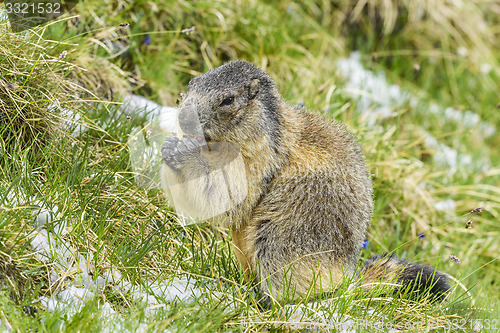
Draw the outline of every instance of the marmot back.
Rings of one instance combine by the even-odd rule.
[[[316,293],[334,290],[344,276],[354,274],[373,208],[371,178],[361,149],[353,136],[341,125],[286,103],[279,94],[273,81],[265,72],[248,62],[234,61],[209,71],[191,80],[188,92],[180,105],[179,124],[184,136],[167,138],[162,147],[164,187],[168,196],[181,198],[183,208],[194,213],[217,207],[229,207],[224,213],[210,219],[214,222],[225,222],[231,229],[235,253],[246,274],[256,274],[266,297],[282,300],[303,297],[311,287]],[[427,267],[411,265],[394,257],[376,257],[365,265],[360,275],[376,281],[398,280],[403,286],[422,290],[434,284],[439,287],[432,290],[436,298],[442,298],[449,288],[446,276]],[[228,145],[236,148],[241,159],[240,167],[227,157]],[[184,184],[182,189],[173,190],[172,181]],[[392,269],[375,269],[383,267]]]

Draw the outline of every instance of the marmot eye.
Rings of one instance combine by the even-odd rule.
[[[220,106],[226,106],[231,105],[234,101],[234,97],[232,96],[230,97],[229,97],[225,99],[221,102]]]

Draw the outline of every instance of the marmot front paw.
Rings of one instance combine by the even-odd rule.
[[[183,163],[190,157],[201,152],[201,148],[198,142],[195,138],[185,135],[180,139],[175,136],[170,136],[166,138],[162,145],[161,150],[162,158],[167,165],[175,170],[179,170],[179,165]]]

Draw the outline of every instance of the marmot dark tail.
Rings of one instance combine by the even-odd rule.
[[[405,260],[400,259],[393,255],[384,254],[382,255],[375,255],[371,258],[366,260],[359,274],[361,285],[370,285],[384,282],[398,284],[399,286],[393,293],[404,292],[408,298],[416,298],[424,296],[428,294],[432,301],[440,301],[444,299],[448,293],[450,289],[448,278],[445,274],[438,271],[434,267],[411,263]]]

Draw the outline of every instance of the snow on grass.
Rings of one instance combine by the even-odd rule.
[[[71,136],[77,137],[87,131],[87,127],[80,114],[79,113],[67,108],[64,108],[56,104],[51,104],[47,107],[49,111],[59,114],[61,128],[63,131],[70,132]]]
[[[4,183],[0,183],[0,206],[15,207],[25,204],[29,199],[22,188],[17,188],[8,190],[8,186]]]
[[[342,75],[347,81],[343,90],[351,97],[357,100],[356,108],[361,114],[361,119],[363,119],[370,125],[374,125],[379,121],[394,115],[393,110],[401,107],[408,103],[413,107],[415,107],[423,102],[396,84],[388,84],[384,72],[375,73],[369,70],[365,69],[361,61],[361,54],[356,51],[351,53],[350,58],[342,58],[337,61],[337,65]],[[434,103],[431,103],[422,110],[430,114],[438,114],[442,115],[444,119],[461,125],[467,128],[471,128],[479,126],[484,137],[487,138],[492,136],[496,133],[496,129],[494,125],[486,121],[482,121],[479,115],[469,110],[462,111],[449,107],[443,108]]]
[[[41,303],[48,311],[53,312],[57,310],[63,312],[69,316],[73,316],[79,312],[85,305],[86,302],[94,298],[95,294],[88,289],[83,287],[69,286],[60,292],[56,295],[51,297],[43,296],[39,299]],[[113,309],[109,307],[107,311],[106,311],[108,315],[116,312]]]
[[[189,280],[184,277],[176,277],[171,281],[158,281],[152,282],[142,281],[143,285],[134,285],[122,276],[119,270],[111,268],[96,276],[96,271],[93,254],[81,255],[70,243],[63,239],[64,235],[71,231],[71,226],[65,224],[57,206],[49,208],[48,204],[36,199],[27,200],[21,188],[17,193],[10,191],[2,200],[2,205],[22,205],[29,201],[36,203],[33,207],[34,219],[39,225],[29,234],[30,244],[37,259],[48,264],[50,284],[54,285],[58,284],[63,286],[57,292],[50,296],[43,296],[39,298],[40,303],[49,311],[58,311],[70,317],[78,313],[88,301],[95,299],[102,291],[105,286],[109,286],[118,292],[137,301],[143,302],[146,307],[153,307],[158,305],[176,301],[191,303],[197,301],[202,295],[202,291],[196,286],[194,278]],[[106,331],[123,331],[124,319],[115,311],[111,303],[107,302],[99,306],[102,315],[108,325]],[[140,325],[138,331],[146,331],[146,325]],[[103,262],[102,267],[112,267],[109,263]],[[50,226],[50,231],[46,230]]]
[[[36,229],[29,234],[30,244],[37,259],[48,264],[50,284],[63,286],[56,292],[49,296],[40,296],[39,301],[46,310],[51,312],[58,311],[70,318],[79,313],[88,302],[93,300],[101,294],[105,285],[130,299],[144,304],[146,313],[153,315],[158,306],[167,307],[172,302],[182,302],[188,304],[202,304],[214,297],[225,302],[228,310],[234,309],[234,301],[229,294],[216,291],[208,281],[203,282],[208,287],[206,292],[197,285],[202,281],[198,279],[176,276],[172,280],[164,281],[151,281],[144,280],[134,285],[123,276],[120,270],[113,268],[105,270],[100,269],[100,275],[96,276],[97,271],[94,266],[94,257],[91,252],[85,256],[79,253],[68,241],[64,240],[64,236],[71,231],[71,226],[63,223],[63,218],[57,206],[50,206],[42,201],[31,198],[33,204],[34,220],[41,222]],[[288,322],[290,326],[299,329],[307,328],[317,331],[327,329],[339,329],[343,332],[351,332],[352,325],[351,320],[332,312],[327,313],[320,303],[310,303],[306,305],[285,305],[285,312],[290,313]],[[98,306],[103,320],[103,329],[106,332],[127,331],[125,323],[126,319],[114,309],[112,303],[106,302]],[[135,332],[147,332],[147,325],[143,322],[137,322]],[[11,203],[24,203],[24,199],[15,199],[23,194],[10,194]],[[109,263],[101,261],[101,267],[112,267]]]
[[[140,116],[145,116],[147,121],[143,128],[135,128],[130,135],[128,143],[130,158],[136,183],[139,186],[147,189],[154,188],[160,188],[160,171],[161,167],[160,148],[165,138],[176,132],[177,124],[178,109],[173,107],[163,106],[156,103],[144,97],[136,95],[128,95],[123,98],[123,103],[121,107],[122,114]]]
[[[178,112],[178,109],[174,107],[163,106],[152,101],[142,96],[136,95],[128,95],[123,97],[123,103],[120,108],[122,113],[130,116],[145,115],[147,121],[156,123],[159,125],[160,129],[166,132],[175,132]]]
[[[132,286],[127,283],[122,283],[117,286],[128,293],[133,299],[144,302],[149,305],[157,305],[177,301],[190,303],[199,299],[202,295],[201,291],[192,280],[190,280],[185,277],[176,277],[171,281],[160,281],[149,283],[143,287],[139,286]]]
[[[434,206],[436,210],[441,211],[455,211],[456,207],[456,202],[452,199],[447,199],[435,203]]]
[[[450,107],[443,108],[434,103],[428,104],[420,100],[409,92],[402,89],[398,84],[389,85],[383,72],[375,73],[364,68],[361,62],[361,53],[353,52],[349,58],[343,58],[337,61],[337,65],[342,75],[346,80],[344,91],[351,97],[357,100],[356,108],[361,115],[361,120],[365,121],[369,126],[374,126],[383,120],[395,115],[394,110],[403,107],[407,104],[413,107],[418,107],[429,115],[435,114],[445,120],[467,128],[478,128],[484,139],[492,136],[496,133],[496,126],[486,121],[482,121],[479,115],[469,110],[463,112]],[[424,143],[427,149],[433,152],[433,159],[436,165],[447,169],[449,175],[456,173],[461,168],[472,169],[484,171],[489,170],[490,164],[488,160],[474,161],[471,155],[460,152],[440,142],[432,135],[424,131]]]
[[[3,23],[8,21],[9,19],[7,11],[3,8],[0,8],[0,23]],[[2,26],[0,26],[0,29],[2,29]]]
[[[424,139],[424,144],[427,150],[432,151],[434,163],[439,167],[446,168],[447,175],[452,175],[461,170],[476,170],[485,172],[489,170],[491,166],[490,160],[486,157],[475,163],[475,162],[471,155],[466,153],[462,153],[440,142],[432,135],[424,131],[422,131]]]
[[[287,317],[291,329],[306,329],[311,332],[327,331],[334,330],[338,332],[356,332],[355,321],[347,315],[343,315],[338,313],[329,311],[328,301],[324,301],[322,302],[312,302],[305,304],[296,305],[290,304],[284,306],[284,310],[290,313]]]
[[[394,109],[410,101],[411,95],[395,84],[389,85],[383,72],[375,73],[364,68],[361,62],[361,55],[358,51],[351,53],[350,58],[342,58],[337,61],[337,65],[342,75],[347,80],[343,90],[351,97],[357,99],[356,108],[361,115],[361,119],[371,126],[375,125],[377,121],[385,119],[394,115]]]

